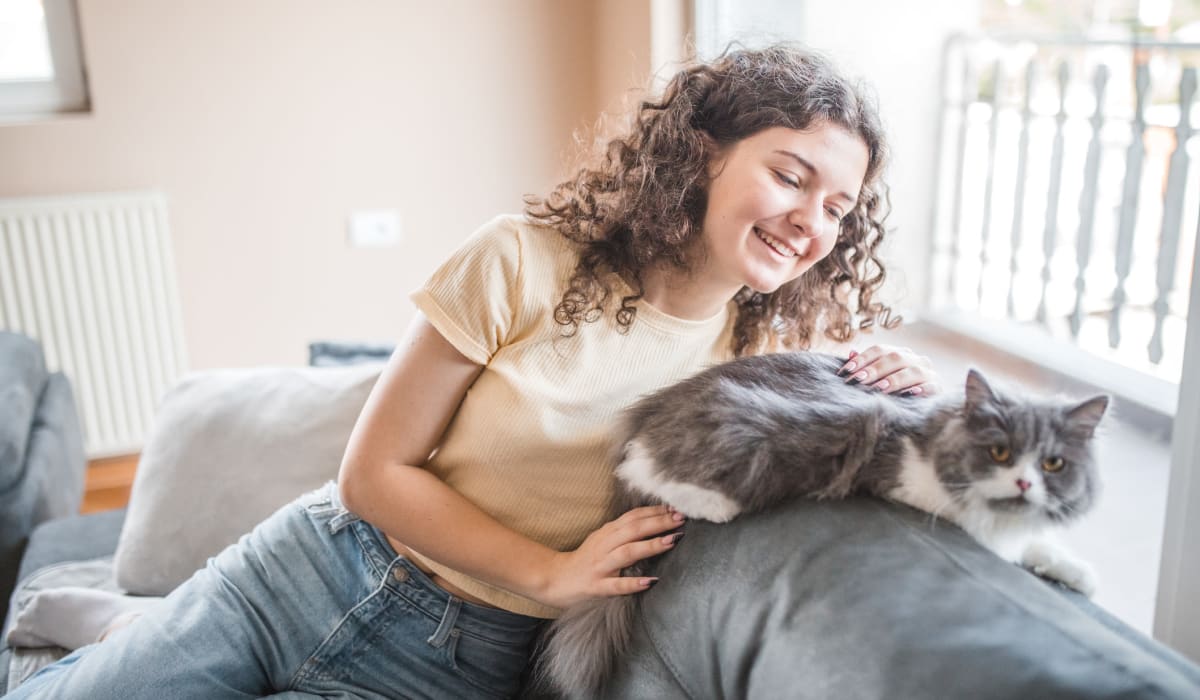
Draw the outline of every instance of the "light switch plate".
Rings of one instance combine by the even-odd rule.
[[[392,209],[376,209],[374,210],[358,210],[351,212],[348,230],[348,242],[351,247],[362,248],[385,248],[398,246],[402,238],[402,227],[399,211]]]

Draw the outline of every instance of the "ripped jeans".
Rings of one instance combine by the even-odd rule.
[[[515,694],[543,620],[464,602],[441,589],[407,559],[396,555],[381,532],[340,506],[335,484],[329,484],[285,506],[207,564],[154,609],[100,643],[86,646],[34,675],[6,697],[115,699],[303,697],[436,698],[508,697]]]

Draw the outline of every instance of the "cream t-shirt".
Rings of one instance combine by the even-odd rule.
[[[730,359],[730,336],[737,309],[732,302],[714,318],[695,322],[669,316],[641,301],[629,332],[620,333],[610,308],[599,321],[583,324],[568,338],[552,316],[577,260],[576,247],[555,230],[518,216],[502,216],[481,227],[411,298],[439,332],[465,356],[484,366],[447,429],[442,441],[425,467],[505,526],[558,551],[571,551],[606,520],[614,469],[611,435],[619,412],[641,396],[693,374],[712,363]],[[414,556],[449,582],[499,608],[550,619],[560,611],[472,578],[413,551]],[[614,304],[628,287],[614,288]]]

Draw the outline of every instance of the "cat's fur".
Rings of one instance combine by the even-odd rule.
[[[1004,393],[992,388],[978,372],[969,371],[963,392],[926,398],[893,396],[847,382],[836,374],[846,360],[817,353],[791,353],[748,357],[719,365],[643,399],[626,411],[615,443],[618,447],[613,517],[638,506],[665,502],[689,517],[721,522],[798,497],[839,498],[855,493],[866,493],[905,503],[951,521],[1002,556],[1090,595],[1094,584],[1089,567],[1035,537],[1041,529],[1077,518],[1091,507],[1099,487],[1090,451],[1093,434],[1109,402],[1105,395],[1080,402]],[[594,696],[629,644],[638,596],[615,596],[591,600],[568,609],[549,628],[539,663],[541,675],[567,696]],[[627,569],[624,575],[645,575],[648,561]],[[1045,471],[1044,460],[1063,460],[1061,470]]]

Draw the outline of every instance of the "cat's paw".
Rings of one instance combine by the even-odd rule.
[[[1095,593],[1097,582],[1096,573],[1090,564],[1075,557],[1058,546],[1043,541],[1034,541],[1025,548],[1020,561],[1022,566],[1040,576],[1057,581],[1089,597]]]
[[[721,523],[730,521],[740,513],[742,508],[736,501],[719,491],[671,479],[663,475],[662,471],[649,452],[636,440],[626,445],[625,458],[615,470],[616,475],[630,491],[642,494],[652,499],[670,505],[690,519],[698,519]]]
[[[727,523],[742,512],[740,506],[736,503],[722,494],[697,487],[681,484],[670,490],[672,498],[669,503],[688,518],[705,520],[717,523]]]

